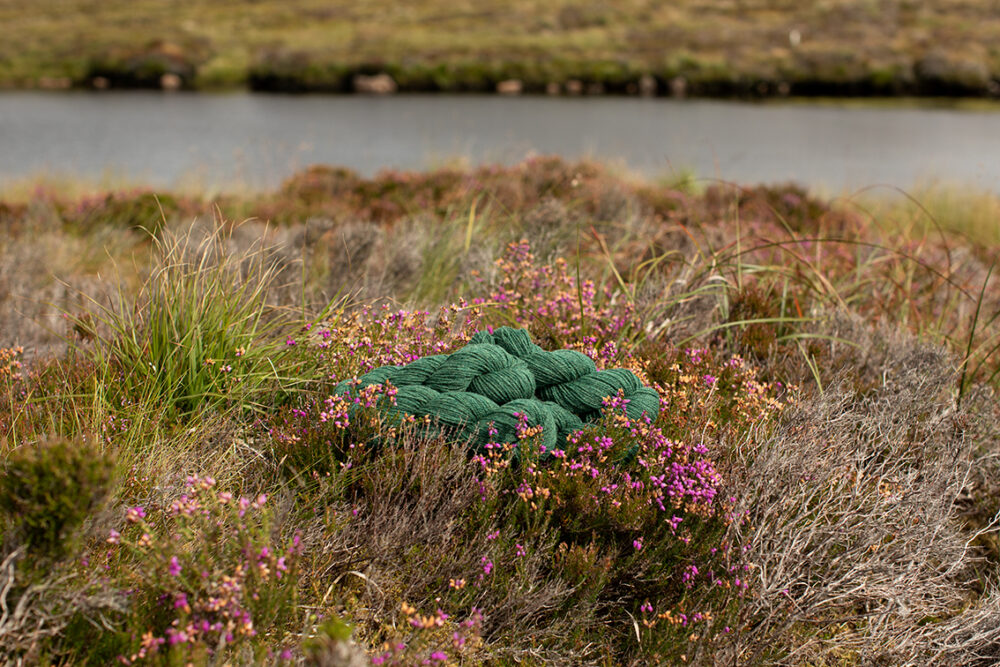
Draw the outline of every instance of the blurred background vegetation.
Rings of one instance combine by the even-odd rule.
[[[684,94],[757,96],[826,94],[873,95],[995,95],[1000,93],[1000,17],[994,3],[971,0],[827,0],[806,3],[781,0],[683,0],[667,3],[638,0],[618,2],[542,2],[538,0],[442,2],[438,0],[333,2],[322,0],[42,0],[30,3],[0,0],[0,22],[6,35],[0,46],[0,87],[178,87],[208,89],[247,87],[263,90],[348,91],[366,87],[364,76],[388,74],[397,90]]]

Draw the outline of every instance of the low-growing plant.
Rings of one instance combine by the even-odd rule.
[[[154,238],[156,258],[153,271],[134,298],[134,305],[111,308],[93,301],[96,311],[91,318],[74,317],[74,325],[85,329],[95,341],[91,349],[105,376],[110,398],[166,406],[180,416],[230,403],[250,408],[262,401],[262,392],[278,377],[279,357],[284,347],[276,340],[282,323],[267,306],[266,296],[276,278],[277,268],[263,247],[254,248],[240,256],[233,256],[225,250],[225,229],[220,227],[192,248],[193,229],[185,235]]]
[[[213,477],[192,475],[185,481],[182,493],[161,508],[134,506],[125,511],[125,525],[109,532],[105,556],[129,603],[129,613],[121,620],[119,661],[127,665],[162,655],[166,661],[203,662],[240,654],[245,649],[259,661],[265,650],[255,638],[261,633],[282,635],[294,618],[301,539],[297,534],[284,541],[276,534],[267,496],[262,494],[253,499],[218,490]]]
[[[72,553],[81,525],[101,507],[111,490],[114,468],[113,459],[91,440],[56,438],[20,446],[8,454],[0,481],[0,514],[11,531],[5,531],[5,552],[13,547],[24,546],[26,556],[35,568]]]
[[[128,471],[114,493],[115,514],[74,508],[60,558],[35,558],[15,520],[4,522],[6,557],[0,561],[0,659],[53,664],[173,663],[443,664],[990,664],[1000,643],[1000,600],[994,575],[997,483],[994,383],[997,282],[988,278],[992,251],[953,236],[879,227],[853,210],[824,203],[793,187],[747,188],[713,185],[695,193],[631,184],[594,165],[539,158],[516,166],[363,176],[321,168],[306,172],[272,195],[223,197],[219,207],[283,217],[270,239],[291,244],[273,256],[244,248],[263,228],[218,229],[203,243],[168,220],[152,243],[151,264],[136,267],[139,302],[123,287],[118,296],[69,323],[77,337],[71,353],[48,358],[42,349],[0,351],[0,452],[13,464],[52,434],[108,452]],[[527,327],[542,347],[579,349],[601,368],[626,367],[659,393],[662,409],[655,422],[627,418],[620,396],[609,396],[604,414],[553,448],[527,422],[520,423],[517,440],[478,449],[418,416],[390,418],[391,383],[341,392],[337,385],[376,368],[454,351],[478,331],[512,323]],[[53,192],[22,208],[0,208],[18,235],[50,218],[74,233],[127,213],[134,195],[86,200],[74,218],[74,199]],[[345,280],[357,288],[311,321],[304,303]],[[242,277],[293,281],[292,256],[300,249],[307,266],[296,288],[276,291]],[[353,238],[365,260],[338,272],[330,245]],[[421,247],[428,271],[388,266],[403,246]],[[264,304],[288,304],[296,289],[303,295],[295,318]],[[151,212],[144,195],[135,200],[137,216]],[[409,304],[411,295],[453,302]],[[427,235],[443,229],[454,236],[439,243]]]

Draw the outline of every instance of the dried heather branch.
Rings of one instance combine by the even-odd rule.
[[[972,589],[975,553],[956,522],[956,500],[969,480],[974,450],[954,409],[947,360],[931,348],[909,344],[885,361],[882,387],[860,398],[845,387],[801,404],[790,420],[771,437],[751,436],[733,450],[732,492],[748,522],[731,527],[732,540],[745,545],[756,581],[755,594],[743,603],[741,622],[723,653],[742,663],[795,664],[844,657],[864,662],[887,658],[897,665],[922,660],[931,646],[943,641],[955,656],[991,640],[988,632],[950,630],[925,621],[952,618],[966,603]]]

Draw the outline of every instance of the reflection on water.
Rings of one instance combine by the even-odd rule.
[[[516,162],[533,153],[620,160],[629,168],[652,176],[689,169],[702,176],[740,182],[796,181],[835,191],[879,184],[907,187],[929,177],[959,181],[1000,192],[1000,115],[997,111],[902,107],[843,107],[815,104],[767,104],[627,98],[579,98],[443,96],[274,96],[244,93],[214,94],[9,92],[0,94],[0,178],[7,180],[43,172],[95,179],[109,172],[133,181],[162,185],[194,182],[205,185],[273,186],[295,169],[311,163],[341,164],[369,174],[386,167],[415,169],[459,158],[472,162]]]

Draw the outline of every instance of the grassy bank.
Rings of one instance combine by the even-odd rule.
[[[222,88],[247,86],[260,90],[347,92],[366,84],[355,75],[389,74],[402,91],[494,91],[502,81],[517,80],[524,92],[631,93],[762,96],[779,95],[997,95],[1000,78],[1000,58],[994,46],[1000,36],[1000,20],[988,4],[966,0],[936,0],[932,2],[839,0],[825,3],[735,2],[616,3],[612,8],[600,3],[482,2],[463,7],[438,2],[329,4],[320,0],[208,2],[46,0],[31,6],[16,2],[0,2],[0,18],[9,36],[0,47],[0,85],[11,87],[97,86]]]
[[[926,191],[926,203],[824,202],[793,186],[745,188],[628,181],[596,164],[540,158],[516,166],[359,176],[347,170],[314,166],[272,192],[211,197],[132,190],[73,193],[41,186],[0,196],[0,422],[2,547],[0,644],[6,659],[61,664],[684,664],[990,663],[1000,650],[1000,599],[997,595],[997,385],[1000,297],[991,269],[996,259],[995,199]],[[524,327],[544,350],[576,348],[601,368],[629,368],[660,395],[662,414],[652,423],[625,417],[616,401],[547,460],[534,429],[520,431],[514,457],[502,447],[472,458],[463,440],[385,417],[391,386],[372,386],[356,404],[333,397],[336,383],[378,367],[459,349],[478,331],[501,326]]]

